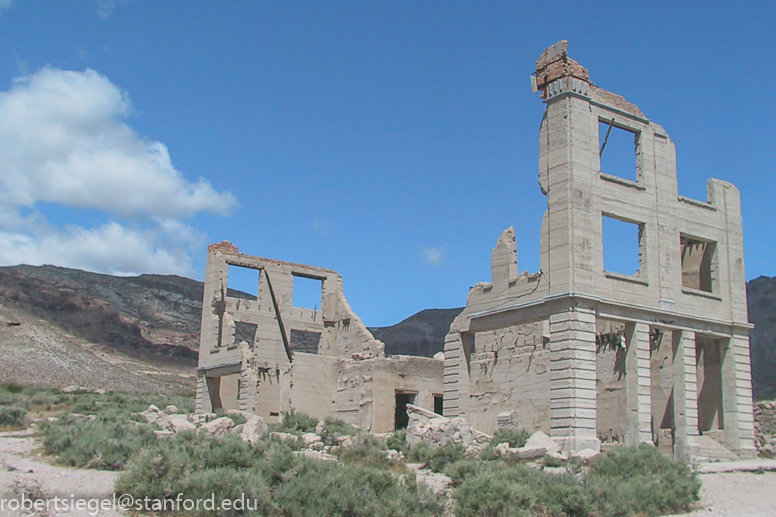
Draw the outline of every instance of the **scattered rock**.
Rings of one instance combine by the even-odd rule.
[[[143,417],[147,422],[151,424],[155,424],[160,418],[164,416],[157,406],[151,404],[146,411],[141,412],[136,414]]]
[[[303,449],[292,453],[297,456],[303,456],[305,457],[323,461],[338,461],[337,457],[322,451],[307,449]]]
[[[262,418],[254,414],[253,417],[247,420],[241,433],[241,439],[245,442],[255,445],[259,440],[262,437],[268,434],[268,427]]]
[[[171,436],[175,433],[172,431],[162,429],[164,430],[157,430],[153,431],[155,435],[159,438],[170,436]]]
[[[452,479],[444,474],[434,472],[427,469],[419,469],[416,474],[416,480],[418,484],[423,484],[430,488],[433,493],[438,494],[446,494],[452,483]]]
[[[80,387],[75,385],[71,385],[66,387],[61,390],[64,393],[73,393],[79,391]]]
[[[545,448],[547,452],[560,452],[561,446],[542,431],[538,431],[530,436],[526,442],[524,448],[529,449]]]
[[[321,436],[325,428],[325,425],[323,421],[319,421],[315,428],[314,433]]]
[[[270,432],[269,435],[271,439],[276,439],[283,442],[297,442],[298,438],[297,436],[289,433],[281,432]]]
[[[166,405],[165,412],[168,414],[175,414],[180,412],[176,405],[169,405],[167,407]]]
[[[165,417],[169,423],[169,428],[172,432],[177,433],[185,431],[195,431],[197,427],[187,419],[185,415],[170,415]]]
[[[393,462],[404,462],[406,458],[403,453],[394,449],[389,449],[386,453],[385,460]]]
[[[492,440],[491,436],[474,429],[468,421],[463,418],[447,418],[422,408],[407,404],[407,411],[409,418],[409,423],[406,433],[406,439],[409,446],[413,447],[420,444],[425,444],[431,447],[443,446],[450,442],[457,443],[468,449],[472,446],[485,446]]]
[[[321,436],[315,433],[305,433],[301,435],[301,439],[303,440],[305,447],[310,448],[317,448],[317,443],[323,445]]]
[[[203,431],[210,435],[215,436],[220,436],[226,433],[230,428],[234,427],[235,423],[231,418],[227,417],[221,417],[204,424],[200,427],[200,431]]]
[[[587,448],[579,451],[573,452],[572,457],[580,458],[586,463],[595,457],[600,453],[591,448]]]

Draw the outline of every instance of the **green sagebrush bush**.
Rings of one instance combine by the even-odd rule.
[[[412,476],[397,474],[383,470],[356,465],[342,465],[334,463],[307,460],[302,462],[295,476],[276,490],[276,503],[283,517],[314,517],[337,516],[360,517],[393,517],[442,515],[443,504],[428,492],[419,491]]]
[[[209,437],[192,433],[182,433],[161,440],[135,455],[116,483],[117,494],[130,494],[134,497],[167,500],[175,499],[179,493],[185,498],[200,499],[214,496],[216,500],[240,498],[245,492],[245,499],[259,500],[258,509],[230,513],[186,512],[192,515],[274,515],[312,517],[330,515],[367,516],[410,516],[439,515],[441,506],[435,497],[418,490],[411,475],[402,475],[368,466],[319,461],[296,457],[286,444],[264,440],[253,446],[244,443],[236,436]]]
[[[698,501],[701,484],[696,474],[686,464],[674,461],[661,453],[653,446],[643,444],[637,448],[629,447],[618,448],[598,456],[591,462],[590,470],[585,477],[585,484],[601,514],[607,517],[625,516],[640,513],[652,515],[677,512],[688,509],[691,504]]]
[[[126,464],[130,456],[142,448],[156,442],[156,437],[151,426],[124,419],[105,417],[91,418],[68,416],[61,417],[55,422],[43,426],[44,446],[58,455],[57,462],[64,465],[113,470],[121,470]]]
[[[314,432],[319,421],[305,413],[301,412],[297,412],[292,409],[291,411],[282,413],[282,422],[276,426],[276,430],[298,435],[309,432]]]
[[[588,516],[592,508],[591,501],[582,484],[572,475],[550,475],[523,465],[507,466],[499,462],[486,462],[474,460],[466,460],[448,466],[445,472],[461,485],[454,491],[457,517],[491,516],[496,517],[549,516]]]
[[[27,408],[22,406],[14,405],[6,406],[0,406],[0,427],[7,427],[11,428],[18,427],[26,427],[27,423]]]
[[[559,516],[581,517],[590,515],[606,517],[622,517],[636,515],[657,515],[687,510],[698,498],[700,484],[695,473],[684,464],[669,459],[652,446],[643,445],[638,448],[622,447],[600,455],[591,462],[589,470],[581,476],[549,474],[519,464],[510,466],[499,460],[486,461],[469,459],[447,465],[443,471],[459,486],[454,490],[457,517],[492,516]]]
[[[519,429],[511,428],[500,428],[495,431],[491,444],[495,445],[507,442],[509,446],[514,448],[523,447],[530,436],[530,433],[524,429],[520,428]]]
[[[424,444],[418,445],[410,449],[406,455],[408,460],[412,462],[423,463],[425,467],[437,472],[442,472],[446,465],[463,460],[466,456],[466,452],[463,446],[460,444],[449,442],[444,445],[436,447],[430,447]]]

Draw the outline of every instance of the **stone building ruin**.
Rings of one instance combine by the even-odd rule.
[[[320,418],[329,414],[378,433],[405,425],[407,403],[467,420],[485,434],[512,425],[545,432],[566,451],[652,443],[680,460],[697,460],[719,445],[741,457],[754,456],[754,434],[740,198],[737,188],[724,181],[709,179],[707,201],[693,200],[678,194],[675,147],[665,130],[622,97],[593,85],[586,69],[568,56],[566,40],[543,51],[531,81],[547,106],[539,130],[539,186],[547,201],[540,237],[540,272],[519,274],[514,228],[505,229],[492,250],[492,281],[471,287],[465,308],[451,326],[445,340],[444,360],[405,356],[385,357],[383,343],[373,337],[344,299],[341,276],[330,270],[244,255],[228,242],[209,246],[198,373],[197,412],[207,412],[219,407],[253,411],[272,422],[292,407]],[[604,243],[611,225],[629,228],[637,271],[609,271]],[[321,281],[321,309],[295,308],[292,287],[296,276]],[[229,294],[229,269],[235,267],[251,268],[257,274],[258,296],[252,299]],[[632,143],[629,170],[609,166],[606,157],[618,136]]]
[[[201,413],[219,409],[236,409],[256,413],[270,423],[277,422],[282,412],[296,410],[318,418],[333,416],[374,432],[387,432],[407,424],[406,404],[414,404],[427,409],[440,411],[443,398],[443,360],[439,359],[405,356],[384,357],[384,343],[374,338],[351,308],[344,296],[341,275],[327,269],[244,255],[230,242],[209,245],[204,297],[198,372],[196,410]],[[305,278],[320,282],[320,304],[313,309],[294,305],[294,278]],[[229,272],[241,268],[254,272],[259,296],[228,290]]]
[[[445,416],[464,416],[482,431],[493,432],[501,420],[516,421],[529,430],[543,430],[568,450],[623,444],[654,443],[680,459],[697,458],[706,440],[713,439],[743,456],[754,455],[752,401],[740,197],[737,188],[724,181],[709,179],[707,202],[678,195],[675,148],[666,131],[624,98],[591,84],[588,71],[568,56],[566,40],[544,50],[531,81],[546,105],[539,136],[539,183],[548,205],[541,228],[541,271],[519,274],[514,229],[504,231],[492,252],[492,280],[471,288],[465,309],[453,323],[445,342]],[[639,269],[630,275],[606,270],[604,252],[605,231],[609,221],[632,227]],[[611,132],[622,132],[634,143],[632,180],[621,170],[606,170],[601,164]]]

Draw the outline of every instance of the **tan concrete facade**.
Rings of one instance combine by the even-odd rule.
[[[375,432],[388,432],[394,429],[397,403],[405,400],[428,409],[434,409],[434,396],[440,403],[443,392],[443,361],[435,359],[403,356],[385,357],[383,343],[375,339],[351,308],[344,296],[341,276],[332,270],[245,255],[227,241],[209,246],[204,296],[199,358],[196,408],[198,412],[209,412],[216,408],[235,408],[256,413],[269,422],[276,422],[283,411],[297,410],[321,419],[331,415]],[[294,306],[294,285],[296,276],[321,282],[321,302],[312,309]],[[229,290],[229,272],[235,268],[245,268],[255,274],[259,294],[254,297]]]
[[[622,97],[592,85],[587,70],[568,57],[565,40],[547,49],[537,63],[534,85],[547,106],[539,131],[539,185],[548,202],[541,231],[541,272],[519,274],[513,228],[504,231],[492,252],[492,281],[471,288],[464,312],[453,322],[445,344],[445,416],[464,416],[482,431],[493,432],[501,415],[512,413],[523,428],[546,431],[568,451],[619,444],[655,443],[671,449],[677,458],[692,459],[697,455],[699,435],[707,433],[721,439],[742,457],[754,454],[752,402],[740,195],[732,184],[711,178],[706,202],[678,195],[675,147],[665,130]],[[631,225],[637,238],[638,271],[630,275],[605,270],[604,264],[604,227],[610,219]],[[602,170],[601,163],[611,131],[625,131],[633,140],[634,178],[628,179],[620,170]]]

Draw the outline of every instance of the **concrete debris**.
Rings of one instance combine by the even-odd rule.
[[[407,412],[409,416],[409,424],[406,431],[406,439],[409,446],[413,447],[422,444],[432,447],[443,446],[451,442],[459,444],[466,448],[481,446],[486,446],[491,441],[492,437],[474,429],[466,419],[462,418],[449,419],[417,406],[407,405]]]
[[[396,462],[396,463],[405,461],[405,455],[401,452],[394,449],[389,449],[386,453],[386,460],[392,462]]]
[[[284,442],[289,442],[294,443],[298,441],[298,437],[292,434],[283,432],[270,432],[269,435],[271,439],[275,439]]]
[[[302,456],[313,459],[323,461],[332,461],[337,462],[338,458],[335,456],[325,452],[318,450],[307,449],[303,449],[292,453],[296,456]]]
[[[199,428],[200,432],[204,431],[206,433],[213,436],[220,436],[226,433],[231,428],[235,426],[234,421],[228,417],[221,417],[204,424]]]
[[[598,455],[599,455],[599,451],[593,449],[587,448],[572,453],[571,456],[575,458],[579,458],[586,463]]]

